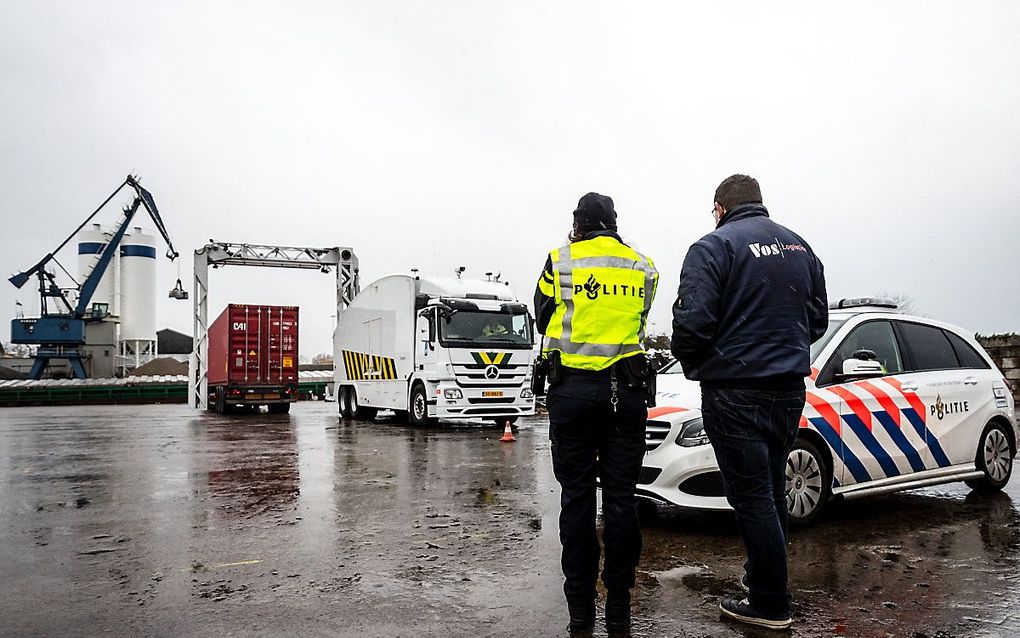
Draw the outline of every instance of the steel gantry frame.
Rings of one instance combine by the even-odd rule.
[[[207,245],[195,251],[194,262],[194,344],[189,363],[189,405],[194,408],[208,409],[208,275],[209,267],[216,268],[227,266],[249,266],[306,269],[317,269],[327,274],[332,269],[336,269],[336,309],[337,317],[348,306],[359,291],[358,260],[351,247],[310,248],[306,247],[291,247],[210,241]]]

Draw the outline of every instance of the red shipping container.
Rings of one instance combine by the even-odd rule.
[[[298,308],[291,306],[274,306],[230,304],[212,324],[208,330],[209,356],[208,386],[232,386],[249,387],[267,385],[298,385]]]

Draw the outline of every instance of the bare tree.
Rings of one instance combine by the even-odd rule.
[[[911,297],[905,294],[899,293],[893,293],[886,291],[882,291],[875,296],[879,297],[889,299],[897,304],[897,308],[901,313],[922,316],[927,316],[917,308],[915,300]]]

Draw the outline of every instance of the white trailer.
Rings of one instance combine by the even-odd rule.
[[[407,416],[411,424],[421,425],[440,419],[485,418],[501,424],[535,412],[535,400],[530,388],[534,322],[527,308],[505,283],[455,278],[433,278],[410,275],[390,275],[366,286],[340,315],[334,335],[334,391],[341,416],[348,418],[373,418],[378,411],[386,408]]]

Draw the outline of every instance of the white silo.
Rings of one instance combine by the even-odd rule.
[[[126,368],[136,367],[152,359],[156,353],[156,299],[155,294],[156,272],[156,249],[154,236],[136,226],[132,232],[123,239],[120,251],[120,334],[122,366]]]
[[[95,224],[90,227],[82,230],[78,236],[78,266],[79,280],[82,284],[92,273],[99,260],[102,252],[110,241],[111,233],[103,230],[99,224]],[[88,311],[91,311],[92,304],[106,304],[107,312],[111,314],[116,314],[115,299],[115,282],[118,255],[114,255],[92,297]]]

